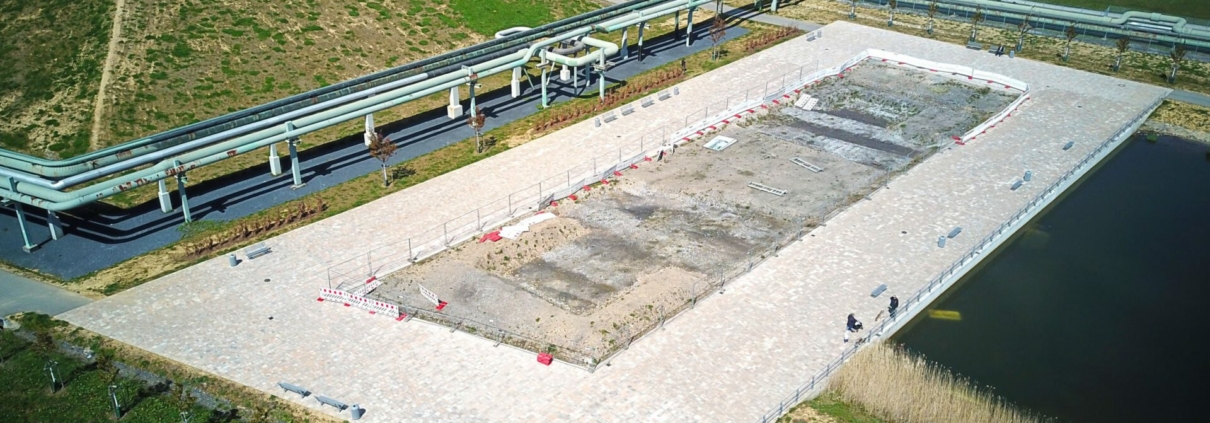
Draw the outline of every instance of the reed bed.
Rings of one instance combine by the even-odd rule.
[[[997,396],[989,388],[981,387],[971,380],[954,374],[949,370],[899,346],[879,343],[866,347],[846,363],[830,380],[829,388],[846,401],[859,404],[872,414],[897,423],[1038,423],[1052,421],[1019,408]]]

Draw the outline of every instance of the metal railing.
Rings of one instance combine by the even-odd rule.
[[[922,301],[937,289],[954,282],[953,277],[957,275],[962,268],[969,265],[989,247],[1006,235],[1011,236],[1011,228],[1036,210],[1048,204],[1052,197],[1061,194],[1060,189],[1063,185],[1082,175],[1086,166],[1096,165],[1092,161],[1124,140],[1123,136],[1129,136],[1135,129],[1163,100],[1159,99],[1094,149],[1067,172],[1045,189],[956,261],[931,280],[912,297],[901,303],[902,312],[897,313],[895,317],[884,320],[871,329],[866,339],[881,338],[893,333],[885,333],[891,324],[914,316],[926,303]],[[829,377],[866,343],[858,342],[844,350],[840,356],[833,360],[823,369],[811,376],[810,380],[797,388],[794,393],[783,400],[769,412],[759,418],[758,422],[765,423],[774,421],[811,394],[824,387]]]

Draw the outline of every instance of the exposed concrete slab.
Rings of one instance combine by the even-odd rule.
[[[596,129],[588,121],[362,207],[270,240],[274,253],[230,269],[221,257],[61,315],[64,320],[268,392],[276,392],[275,381],[288,380],[320,394],[367,407],[366,421],[610,421],[749,421],[759,417],[839,353],[845,315],[853,311],[869,323],[889,294],[913,293],[1093,149],[1168,90],[1029,61],[995,56],[951,45],[841,22],[827,26],[822,40],[796,39],[683,84],[680,95]],[[857,204],[710,299],[591,374],[566,365],[540,366],[532,353],[498,347],[473,336],[422,323],[404,323],[314,301],[326,266],[373,245],[419,232],[597,154],[609,153],[623,140],[676,123],[686,112],[726,97],[726,89],[764,81],[805,65],[838,63],[869,47],[1000,73],[1030,82],[1036,92],[1016,115],[972,143],[943,150],[865,201]],[[935,238],[960,225],[964,232],[939,250]],[[1028,168],[1034,180],[1014,192],[1007,186]],[[869,299],[869,290],[884,282],[891,287],[880,299]],[[1070,151],[1060,150],[1068,140],[1077,142]]]

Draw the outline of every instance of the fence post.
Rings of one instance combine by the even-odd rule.
[[[367,264],[368,272],[367,277],[371,276],[373,275],[372,254],[372,249],[371,251],[367,251]]]
[[[447,222],[443,222],[443,244],[447,247],[449,246],[448,233],[448,220]]]
[[[414,257],[412,247],[412,240],[409,236],[408,240],[408,244],[409,260],[414,260]]]
[[[476,209],[477,230],[482,230],[483,228],[481,220],[480,211],[480,209]]]
[[[331,267],[328,267],[326,271],[327,275],[327,280],[329,289],[332,289],[331,278]]]

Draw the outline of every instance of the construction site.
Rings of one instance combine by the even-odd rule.
[[[954,141],[950,137],[967,131],[1005,108],[1019,95],[942,76],[866,60],[846,72],[842,78],[828,78],[805,90],[796,101],[759,112],[745,120],[651,158],[617,177],[585,188],[545,210],[391,274],[370,297],[399,305],[405,310],[432,310],[433,304],[421,292],[421,285],[446,303],[437,314],[426,313],[420,317],[527,349],[549,352],[566,359],[606,357],[710,295],[725,291],[727,282],[813,229],[828,217],[882,186],[886,181]]]

